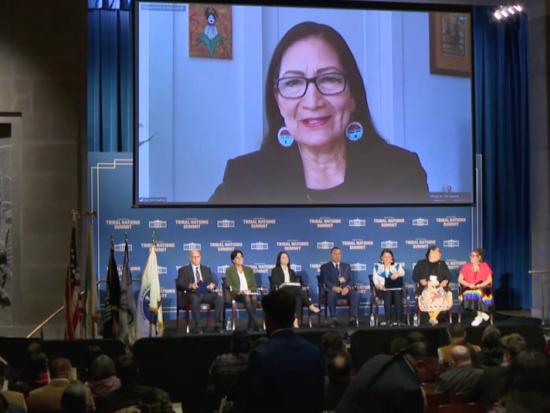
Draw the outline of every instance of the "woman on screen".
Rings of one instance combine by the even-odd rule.
[[[302,306],[307,306],[310,311],[316,314],[320,312],[319,308],[313,304],[309,298],[307,293],[302,289],[301,284],[290,264],[290,259],[287,252],[282,251],[277,255],[276,266],[271,270],[270,281],[273,288],[286,288],[295,298],[295,314],[294,327],[299,327],[299,316],[302,311]]]
[[[380,325],[390,325],[392,322],[392,305],[395,307],[396,317],[392,325],[400,325],[402,317],[402,298],[403,278],[405,274],[404,267],[400,264],[395,262],[394,256],[392,250],[388,249],[382,249],[380,256],[380,262],[374,264],[373,271],[373,280],[375,287],[383,293],[385,317],[386,322]]]
[[[451,279],[451,275],[447,264],[441,259],[442,255],[439,247],[434,245],[429,247],[426,253],[426,258],[417,262],[413,270],[413,279],[418,285],[417,295],[418,305],[420,310],[429,314],[429,323],[432,325],[437,325],[439,312],[451,309],[453,302],[452,293],[449,288],[449,283]]]
[[[259,203],[263,204],[342,203],[426,203],[428,190],[425,172],[416,154],[387,143],[376,131],[370,116],[363,79],[351,50],[341,35],[328,25],[304,21],[290,29],[280,41],[275,50],[268,70],[265,90],[268,130],[260,150],[228,161],[222,182],[210,198],[211,203]]]
[[[458,283],[463,287],[461,296],[463,308],[466,309],[476,311],[476,316],[470,325],[474,326],[479,326],[483,321],[487,321],[490,317],[488,313],[493,303],[493,298],[491,293],[488,289],[492,283],[492,269],[484,260],[484,251],[481,249],[472,249],[470,256],[470,262],[463,265],[459,273]]]

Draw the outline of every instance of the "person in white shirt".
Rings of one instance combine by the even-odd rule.
[[[380,256],[380,262],[374,264],[373,271],[373,280],[375,288],[380,291],[384,301],[385,321],[380,324],[382,325],[390,324],[397,325],[401,324],[402,314],[402,298],[403,278],[405,273],[403,264],[395,263],[393,252],[389,249],[382,249]],[[393,320],[392,313],[392,306],[395,307],[396,316]]]
[[[309,310],[315,314],[319,313],[320,309],[312,303],[306,291],[303,290],[301,284],[301,279],[296,276],[295,271],[291,268],[290,259],[288,253],[282,250],[277,256],[275,267],[271,270],[270,280],[272,287],[277,289],[282,287],[288,290],[295,298],[295,313],[294,326],[295,328],[299,327],[299,321],[303,306],[307,306]]]

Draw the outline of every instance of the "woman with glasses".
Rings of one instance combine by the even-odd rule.
[[[250,201],[270,203],[335,202],[400,203],[425,201],[428,190],[425,172],[416,154],[387,143],[376,131],[370,116],[363,79],[351,50],[340,34],[327,25],[304,21],[290,29],[279,42],[273,54],[268,71],[265,91],[268,128],[260,150],[228,161],[223,180],[209,200],[214,203],[225,203]]]
[[[402,320],[402,298],[403,278],[405,274],[404,267],[399,263],[395,263],[394,255],[391,249],[382,249],[380,256],[380,261],[374,264],[373,271],[373,281],[375,288],[382,292],[384,302],[385,322],[380,323],[383,326],[392,324],[392,303],[395,308],[396,316],[393,325],[400,325]]]
[[[463,288],[461,297],[463,308],[477,312],[476,316],[470,325],[474,326],[478,326],[484,321],[490,320],[488,313],[493,303],[493,298],[491,292],[486,288],[492,285],[492,270],[488,264],[484,261],[484,251],[481,249],[472,249],[470,256],[470,262],[463,265],[459,273],[458,281]]]

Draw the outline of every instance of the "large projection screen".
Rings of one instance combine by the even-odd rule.
[[[444,8],[391,4],[391,11],[386,4],[336,2],[330,7],[305,5],[291,6],[153,2],[139,1],[135,4],[135,54],[136,70],[134,204],[138,206],[203,206],[390,205],[473,204],[474,196],[471,12],[468,7]]]

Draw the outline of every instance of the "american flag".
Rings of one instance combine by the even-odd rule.
[[[65,283],[65,309],[66,323],[65,338],[71,340],[79,337],[80,333],[80,324],[81,306],[80,297],[81,287],[79,270],[77,257],[76,236],[76,228],[73,226],[71,234],[70,255],[70,262],[67,271]]]

